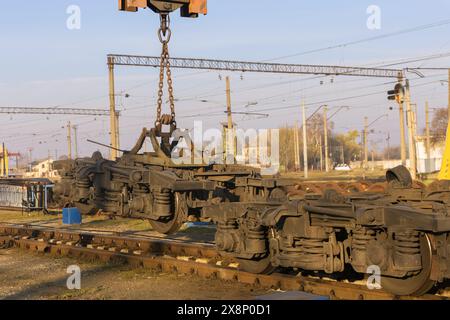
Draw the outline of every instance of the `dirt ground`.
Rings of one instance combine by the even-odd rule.
[[[195,276],[191,276],[162,273],[147,269],[132,269],[127,266],[77,261],[69,258],[55,258],[38,254],[34,254],[16,249],[0,249],[0,299],[49,299],[53,300],[80,299],[96,299],[129,300],[141,299],[164,300],[168,299],[183,300],[209,299],[214,300],[230,299],[247,300],[272,292],[236,283],[226,282],[219,280],[205,279]],[[66,283],[69,276],[66,269],[72,265],[78,265],[81,270],[81,290],[67,290]]]

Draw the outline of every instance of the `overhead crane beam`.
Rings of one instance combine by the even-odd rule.
[[[334,75],[369,77],[398,78],[403,76],[403,71],[399,69],[372,68],[339,66],[319,65],[285,64],[275,63],[253,62],[205,59],[183,58],[169,58],[171,68],[212,70],[225,71],[248,72],[292,74],[302,74],[325,75],[329,76]],[[160,67],[160,57],[153,56],[119,55],[111,54],[108,57],[108,65],[136,66],[145,67]]]

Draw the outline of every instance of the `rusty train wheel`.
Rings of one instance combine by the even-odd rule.
[[[381,277],[381,285],[384,290],[399,296],[402,295],[422,295],[428,292],[436,283],[436,281],[431,280],[430,277],[432,266],[432,249],[431,242],[428,235],[422,236],[420,241],[421,249],[422,264],[423,268],[417,275],[405,278]]]
[[[276,268],[271,263],[271,259],[270,255],[269,255],[264,258],[259,260],[237,259],[237,260],[239,264],[239,270],[251,273],[258,274],[271,274]]]
[[[279,187],[272,190],[269,196],[269,201],[274,201],[278,202],[287,201],[288,199],[288,195],[286,191],[282,188]]]
[[[185,197],[185,196],[176,192],[175,197],[174,209],[174,213],[169,220],[163,221],[149,220],[151,225],[153,229],[159,233],[165,234],[169,235],[178,232],[181,227],[186,221],[188,214],[188,208]]]

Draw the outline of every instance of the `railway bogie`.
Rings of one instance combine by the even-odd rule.
[[[56,186],[55,198],[62,204],[76,205],[85,213],[101,211],[107,214],[131,218],[147,219],[157,232],[168,234],[177,232],[184,222],[199,220],[213,221],[217,226],[215,240],[217,248],[222,254],[230,256],[238,261],[241,269],[254,273],[269,273],[280,267],[336,275],[345,275],[349,271],[362,275],[371,274],[378,276],[384,289],[398,295],[419,295],[425,293],[435,284],[450,278],[450,218],[449,211],[450,201],[447,184],[434,184],[429,188],[412,180],[408,170],[401,166],[388,171],[384,182],[369,183],[349,182],[332,183],[306,182],[298,183],[278,178],[262,178],[255,169],[246,167],[208,164],[194,165],[175,165],[165,150],[169,150],[162,135],[160,144],[157,139],[159,133],[153,130],[144,130],[135,147],[116,161],[104,160],[98,151],[90,158],[58,163],[62,174],[61,182]],[[138,153],[146,137],[151,139],[155,151],[150,153]]]
[[[272,271],[275,267],[292,268],[330,274],[344,274],[351,269],[360,275],[371,274],[378,275],[381,281],[380,285],[386,290],[398,295],[420,295],[425,293],[437,283],[450,278],[450,217],[447,210],[450,199],[443,201],[443,197],[437,197],[438,190],[430,193],[422,186],[413,186],[412,181],[405,176],[403,167],[388,172],[389,187],[384,194],[355,194],[345,195],[341,193],[325,192],[321,197],[315,196],[286,202],[282,204],[268,203],[224,203],[214,207],[204,208],[204,215],[212,218],[217,224],[216,245],[221,252],[233,256],[241,262],[241,267],[244,271],[265,273]]]
[[[238,202],[244,199],[257,201],[268,198],[278,186],[275,180],[263,186],[257,183],[241,186],[236,182],[241,178],[261,179],[257,169],[237,165],[195,164],[175,164],[171,157],[171,151],[178,146],[176,142],[169,143],[170,134],[161,132],[156,129],[144,129],[135,146],[115,161],[104,159],[98,151],[90,158],[54,162],[54,167],[60,172],[61,180],[55,187],[55,200],[59,206],[77,206],[84,214],[102,212],[109,215],[148,220],[156,231],[167,234],[176,232],[185,221],[201,219],[201,209],[206,206],[222,202]],[[152,142],[153,152],[140,152],[147,137]]]

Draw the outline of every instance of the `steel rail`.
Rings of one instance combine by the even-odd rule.
[[[191,243],[185,243],[177,241],[156,239],[139,239],[128,237],[121,237],[83,232],[72,232],[63,230],[22,226],[0,225],[0,247],[13,246],[33,252],[43,252],[55,256],[66,256],[81,259],[95,259],[105,262],[127,263],[132,266],[149,268],[163,271],[195,275],[206,278],[214,278],[226,281],[233,281],[258,287],[307,292],[328,297],[332,299],[361,300],[390,300],[394,299],[409,300],[446,300],[446,297],[428,294],[420,297],[403,296],[399,297],[380,290],[370,290],[364,286],[355,284],[308,277],[284,274],[260,275],[239,271],[236,267],[232,267],[232,261],[220,256],[211,244]]]

